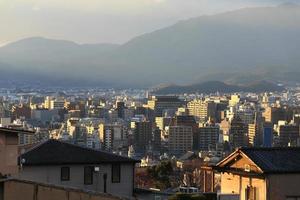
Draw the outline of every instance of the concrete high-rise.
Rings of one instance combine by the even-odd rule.
[[[125,103],[120,101],[116,102],[116,109],[118,114],[118,118],[119,118],[123,119],[125,115]]]
[[[176,96],[152,96],[150,100],[149,98],[147,105],[145,106],[155,111],[154,112],[156,117],[161,116],[163,116],[164,112],[170,110],[174,111],[174,114],[177,110],[177,109],[183,105],[183,102]]]
[[[198,133],[198,149],[200,150],[207,151],[211,149],[216,148],[216,146],[219,141],[220,128],[218,126],[212,125],[207,125],[209,126],[201,127],[199,128]]]
[[[193,146],[193,134],[192,127],[190,126],[170,126],[168,132],[169,138],[169,142],[168,147],[170,155],[171,154],[180,156],[188,151],[191,151]]]
[[[144,153],[151,142],[153,138],[152,131],[152,123],[148,121],[142,121],[140,122],[135,122],[133,133],[134,139],[134,148],[136,152],[140,153]]]
[[[125,145],[127,137],[126,130],[125,132],[124,126],[123,126],[119,124],[100,124],[99,126],[99,130],[100,140],[103,144],[103,148],[108,151],[115,150],[120,150]]]
[[[238,116],[235,116],[231,122],[230,133],[229,139],[230,141],[231,146],[234,148],[246,146],[248,146],[248,142],[247,133],[248,132],[247,127],[243,122]]]
[[[216,118],[216,112],[217,106],[214,102],[210,101],[197,100],[193,100],[188,103],[187,106],[189,114],[190,115],[192,115],[196,117],[201,121],[204,122],[208,120],[209,118],[214,119]]]
[[[263,143],[262,146],[265,147],[272,147],[273,145],[273,127],[272,123],[264,123],[263,126],[263,141],[262,139]]]
[[[298,141],[300,137],[299,130],[299,126],[297,125],[290,124],[288,125],[283,125],[279,127],[279,138],[280,146],[296,146]]]

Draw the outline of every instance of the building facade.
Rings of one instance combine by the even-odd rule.
[[[187,152],[187,151],[191,151],[193,147],[193,134],[192,127],[188,126],[170,126],[168,131],[169,139],[168,147],[169,153],[177,155],[181,155]]]
[[[27,180],[56,185],[61,185],[93,191],[113,194],[122,197],[132,197],[134,186],[134,172],[135,164],[139,161],[132,159],[105,152],[82,147],[54,140],[49,140],[28,151],[20,156],[20,164],[21,170],[19,174],[19,178]]]

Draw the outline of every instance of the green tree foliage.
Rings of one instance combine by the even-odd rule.
[[[160,189],[165,189],[171,186],[170,179],[170,174],[171,176],[173,172],[173,168],[171,162],[163,162],[159,165],[148,168],[148,170],[147,170],[149,175],[155,182],[156,187]]]

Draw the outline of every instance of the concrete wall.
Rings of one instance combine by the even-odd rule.
[[[221,194],[240,194],[240,200],[246,200],[245,189],[246,191],[247,186],[251,186],[256,188],[256,199],[259,200],[267,200],[266,197],[266,181],[263,179],[255,178],[243,177],[238,175],[234,175],[230,173],[225,173],[221,174]]]
[[[120,198],[111,195],[98,193],[92,193],[81,190],[77,190],[75,189],[55,186],[51,185],[39,184],[32,182],[23,181],[15,180],[9,180],[4,182],[4,191],[3,200],[120,200]]]
[[[268,192],[269,196],[268,200],[285,200],[287,196],[296,196],[300,197],[300,174],[276,174],[268,176],[268,182],[267,184],[269,185]]]
[[[22,179],[35,181],[37,182],[46,183],[65,186],[69,186],[87,190],[95,191],[100,192],[104,192],[104,185],[103,174],[107,173],[107,193],[113,194],[118,196],[129,197],[133,197],[133,179],[134,175],[133,168],[133,164],[121,164],[121,178],[120,183],[112,183],[111,178],[111,164],[105,164],[101,165],[96,165],[100,168],[100,172],[94,172],[93,181],[93,185],[84,185],[84,165],[76,165],[70,166],[70,181],[61,181],[61,166],[24,166],[20,173],[18,178]]]
[[[256,200],[283,200],[287,199],[287,197],[291,196],[296,197],[300,197],[300,174],[278,174],[268,175],[265,179],[255,178],[243,177],[238,175],[234,175],[229,173],[222,173],[221,176],[221,194],[240,194],[240,200],[245,200],[245,190],[247,186],[251,185],[256,188]]]
[[[5,133],[0,132],[0,172],[2,175],[11,174],[16,174],[18,171],[17,159],[18,155],[18,136],[15,134],[7,135],[10,133],[5,134]]]

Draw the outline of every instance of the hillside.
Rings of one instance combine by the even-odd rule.
[[[157,94],[164,95],[169,94],[173,94],[194,93],[206,93],[206,94],[219,92],[222,93],[246,92],[256,92],[277,91],[282,91],[285,89],[284,88],[275,84],[269,82],[263,81],[255,82],[251,84],[247,85],[239,86],[235,85],[227,84],[223,82],[215,81],[211,81],[207,82],[196,84],[185,86],[181,86],[175,85],[158,88],[152,93]]]
[[[62,81],[74,80],[106,83],[113,86],[117,85],[125,86],[146,87],[160,83],[174,82],[178,84],[190,84],[194,82],[217,80],[235,83],[268,80],[298,81],[298,76],[289,77],[289,74],[300,74],[300,28],[299,24],[300,18],[300,6],[289,4],[276,7],[247,8],[220,14],[189,19],[157,31],[139,36],[122,45],[105,44],[83,45],[68,41],[47,39],[38,37],[21,40],[0,48],[0,62],[5,63],[10,66],[7,70],[11,70],[15,73],[28,72],[25,77],[30,80],[40,77],[51,79],[56,78]],[[0,68],[5,71],[5,66]]]

